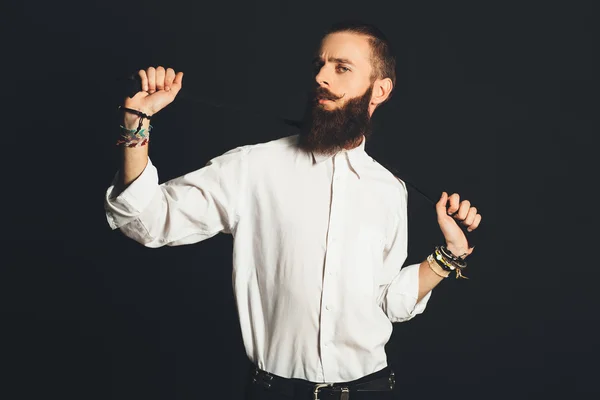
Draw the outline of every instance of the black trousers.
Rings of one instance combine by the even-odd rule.
[[[302,390],[297,390],[292,393],[283,393],[276,389],[276,385],[270,386],[260,379],[256,380],[256,367],[252,365],[246,388],[245,395],[245,400],[314,400],[312,389],[316,383],[297,379],[286,379],[283,381],[277,377],[278,382],[290,387],[302,388]],[[349,400],[393,400],[393,390],[384,390],[386,391],[349,392]],[[386,367],[385,369],[372,374],[358,380],[347,383],[349,387],[358,384],[362,384],[370,382],[385,380],[392,374],[392,379],[394,379],[391,367]],[[319,400],[338,400],[342,398],[340,392],[335,392],[323,390],[319,393]],[[346,382],[339,385],[344,386]],[[305,387],[310,390],[304,390]],[[267,378],[266,382],[270,382]]]

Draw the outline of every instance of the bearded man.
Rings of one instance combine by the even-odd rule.
[[[423,263],[403,266],[407,256],[407,191],[403,182],[365,153],[365,143],[371,133],[370,121],[374,111],[390,98],[396,81],[395,62],[386,37],[371,24],[342,23],[332,26],[323,37],[315,59],[315,85],[300,134],[267,142],[238,147],[210,160],[206,166],[159,185],[157,171],[148,156],[149,118],[172,102],[182,86],[183,73],[161,67],[139,70],[140,91],[124,100],[122,133],[123,163],[105,194],[105,210],[110,227],[148,247],[175,246],[196,243],[221,233],[233,234],[233,287],[246,354],[253,366],[247,391],[247,399],[391,399],[395,378],[384,351],[395,322],[407,321],[423,312],[433,289],[472,253],[460,224],[472,231],[480,224],[481,214],[457,194],[442,193],[436,206],[437,220],[446,242],[435,248]]]

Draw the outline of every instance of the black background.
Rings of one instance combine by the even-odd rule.
[[[477,248],[469,263],[468,280],[448,280],[436,288],[425,313],[407,323],[396,324],[387,352],[400,380],[395,398],[540,399],[553,395],[590,399],[596,391],[598,320],[595,286],[598,264],[591,221],[597,209],[592,168],[594,156],[592,112],[597,110],[597,91],[592,84],[593,25],[595,21],[592,2],[410,2],[406,1],[284,2],[163,2],[153,1],[10,2],[2,13],[3,123],[3,260],[0,275],[2,399],[31,399],[46,395],[66,399],[184,399],[209,398],[241,399],[248,369],[231,288],[231,237],[222,235],[194,245],[149,250],[108,228],[101,200],[118,166],[116,106],[121,100],[119,80],[143,67],[163,65],[185,73],[182,94],[155,118],[151,154],[162,182],[202,166],[211,158],[239,145],[257,143],[287,135],[281,118],[300,119],[311,74],[310,62],[322,31],[333,21],[358,17],[379,26],[393,43],[398,61],[398,84],[393,99],[375,114],[376,132],[365,150],[435,200],[442,190],[459,193],[480,209],[484,222],[472,238]],[[420,262],[441,239],[431,202],[410,188],[409,262]],[[216,108],[206,102],[229,105]]]

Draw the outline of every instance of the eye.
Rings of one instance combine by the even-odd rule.
[[[350,72],[349,71],[351,70],[348,68],[340,65],[336,67],[336,71],[340,73]]]

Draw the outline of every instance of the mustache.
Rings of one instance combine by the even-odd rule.
[[[314,91],[314,97],[315,101],[324,100],[330,100],[335,101],[340,99],[344,97],[346,95],[345,94],[341,96],[336,95],[327,89],[323,87],[317,87]]]

